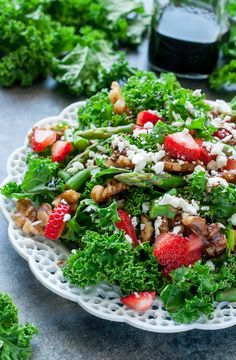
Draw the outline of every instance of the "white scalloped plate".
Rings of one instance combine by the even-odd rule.
[[[154,300],[152,308],[144,313],[140,313],[129,309],[120,302],[120,291],[118,287],[114,286],[110,286],[104,283],[94,287],[79,288],[69,284],[63,276],[60,266],[60,262],[68,258],[69,252],[60,241],[54,242],[41,237],[26,237],[15,225],[11,218],[15,210],[15,202],[0,195],[0,207],[9,224],[8,233],[12,245],[19,255],[27,261],[31,270],[37,279],[47,288],[60,296],[76,302],[82,306],[87,311],[92,314],[101,318],[113,321],[124,322],[141,329],[149,331],[167,333],[185,331],[195,329],[213,330],[226,328],[236,324],[236,303],[216,303],[213,316],[210,320],[203,317],[191,325],[178,324],[171,320],[170,316],[163,306],[162,303],[158,297]],[[17,181],[21,180],[25,170],[25,162],[26,154],[30,149],[28,145],[28,138],[26,137],[24,146],[16,150],[9,158],[7,164],[7,169],[8,177],[2,182],[5,183],[11,180]],[[83,101],[71,105],[64,109],[60,116],[46,118],[36,123],[35,126],[40,126],[56,122],[67,121],[72,125],[76,123],[78,108],[83,105]]]

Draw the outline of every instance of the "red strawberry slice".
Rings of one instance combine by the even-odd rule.
[[[203,162],[205,166],[206,165],[212,160],[214,160],[216,159],[216,155],[210,155],[206,148],[203,144],[203,140],[198,138],[196,139],[195,140],[199,146],[200,148],[200,152],[201,150],[199,160]]]
[[[193,264],[197,261],[201,259],[202,255],[203,246],[203,242],[200,237],[194,234],[190,234],[188,238],[178,235],[170,233],[163,233],[157,237],[156,242],[155,240],[154,255],[160,264],[164,266],[163,272],[163,276],[168,276],[170,271],[178,268],[182,266],[187,266]]]
[[[45,130],[37,128],[36,127],[33,131],[32,136],[32,148],[35,152],[39,153],[43,151],[49,146],[53,144],[56,140],[56,132],[52,130]]]
[[[149,110],[147,111],[142,111],[137,115],[136,124],[140,126],[144,126],[147,122],[151,122],[154,125],[159,121],[164,119],[160,116],[159,116],[153,112]]]
[[[212,135],[222,140],[223,139],[228,136],[231,135],[232,135],[228,130],[224,129],[219,129]]]
[[[227,161],[227,163],[225,167],[223,168],[226,170],[236,170],[236,160],[234,159],[230,159],[230,157]]]
[[[154,254],[154,255],[158,260],[160,264],[164,266],[168,264],[176,262],[186,254],[188,250],[188,243],[187,239],[182,236],[170,233],[163,233],[157,237],[155,241]]]
[[[70,207],[68,204],[60,202],[55,208],[54,208],[48,220],[45,231],[45,236],[52,240],[54,240],[58,239],[61,235],[64,229],[65,225],[64,217],[65,215],[70,213]]]
[[[60,140],[54,143],[52,147],[52,161],[55,162],[59,162],[63,161],[72,150],[72,146],[71,143]]]
[[[193,138],[189,133],[178,132],[178,133],[171,134],[166,136],[165,138],[164,145],[165,150],[174,158],[186,160],[186,161],[190,162],[199,160],[201,152],[200,148]]]
[[[116,222],[115,224],[118,229],[123,230],[124,230],[125,234],[129,236],[132,240],[132,242],[135,246],[138,245],[139,241],[138,241],[136,232],[131,219],[130,215],[123,210],[118,210],[118,214],[120,219],[120,222]]]
[[[132,309],[136,310],[137,311],[145,311],[149,309],[152,305],[154,297],[155,299],[156,293],[155,291],[151,291],[149,292],[137,292],[133,294],[127,296],[120,299],[123,304],[126,305]]]

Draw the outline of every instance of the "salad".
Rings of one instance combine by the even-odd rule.
[[[1,187],[1,193],[7,197],[16,199],[16,211],[13,218],[17,226],[27,235],[42,235],[54,241],[60,239],[72,252],[63,267],[63,272],[68,281],[80,287],[95,285],[101,282],[118,285],[122,293],[121,302],[126,306],[138,311],[147,311],[151,306],[155,296],[159,295],[174,322],[190,323],[202,316],[211,317],[215,301],[236,301],[236,123],[236,99],[229,104],[221,100],[207,101],[201,91],[182,88],[173,74],[163,74],[158,77],[151,72],[137,71],[122,87],[117,82],[113,82],[110,91],[105,89],[90,98],[78,111],[78,126],[72,126],[64,122],[33,129],[29,136],[30,151],[26,160],[27,170],[21,183],[10,182]]]

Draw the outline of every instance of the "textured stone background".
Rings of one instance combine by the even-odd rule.
[[[200,360],[231,360],[236,359],[236,327],[215,332],[193,331],[187,333],[173,334],[158,334],[141,331],[124,324],[105,321],[88,314],[76,304],[61,298],[44,288],[34,277],[31,273],[26,262],[15,253],[8,240],[6,221],[0,216],[0,291],[8,291],[21,310],[21,320],[34,322],[40,328],[40,334],[33,342],[34,347],[33,360],[40,360],[128,360],[145,359],[178,360],[183,359]],[[0,89],[0,177],[1,181],[6,175],[6,162],[11,152],[22,145],[26,133],[34,123],[44,117],[56,115],[65,107],[77,99],[67,94],[61,89],[56,87],[53,81],[49,79],[26,89],[15,88],[8,90]],[[138,55],[130,53],[130,60],[142,68],[146,68],[146,42],[140,47]],[[194,88],[205,88],[204,82],[190,82],[184,84]],[[209,98],[216,98],[215,94],[208,92]]]

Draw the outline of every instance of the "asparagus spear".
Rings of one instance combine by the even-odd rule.
[[[76,136],[79,136],[89,140],[96,139],[105,139],[110,137],[115,134],[124,133],[131,133],[133,128],[134,124],[128,124],[128,125],[113,127],[108,127],[94,128],[82,131],[78,131],[76,132]]]
[[[65,187],[67,189],[72,189],[76,191],[80,189],[84,184],[91,176],[91,174],[89,170],[87,169],[83,169],[74,175],[66,182]]]
[[[216,301],[220,302],[225,301],[232,302],[236,302],[236,288],[232,288],[226,291],[221,291],[216,293]]]
[[[142,187],[146,187],[157,186],[164,189],[169,188],[182,187],[185,185],[185,181],[182,176],[174,175],[169,174],[157,175],[150,173],[141,173],[133,172],[131,173],[123,173],[115,176],[115,180],[116,179],[125,184],[133,186]]]

